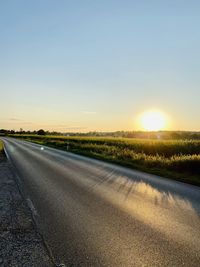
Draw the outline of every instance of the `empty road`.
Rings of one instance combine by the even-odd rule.
[[[39,228],[54,256],[57,263],[62,263],[66,266],[169,266],[175,267],[182,266],[200,266],[200,188],[147,174],[89,158],[23,141],[9,138],[2,138],[7,152],[17,174],[19,183],[25,197],[31,207]]]

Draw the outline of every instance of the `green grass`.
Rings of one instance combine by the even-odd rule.
[[[0,140],[0,160],[1,160],[4,154],[3,142]]]
[[[116,163],[125,166],[156,174],[167,177],[186,182],[198,185],[200,185],[200,140],[149,140],[139,139],[119,138],[85,137],[69,137],[55,136],[19,135],[14,137],[22,138],[24,139],[64,150],[68,150],[72,152]]]
[[[0,139],[0,153],[4,152],[3,151],[3,143]]]

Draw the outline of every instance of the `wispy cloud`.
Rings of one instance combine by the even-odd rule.
[[[21,119],[17,118],[10,118],[7,120],[14,121],[23,121]]]
[[[33,123],[29,121],[25,121],[19,118],[11,118],[9,119],[8,120],[8,121],[12,121],[14,123],[21,124],[25,125],[23,124],[31,124]]]

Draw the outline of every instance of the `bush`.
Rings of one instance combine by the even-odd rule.
[[[37,134],[40,135],[45,135],[45,131],[42,129],[41,129],[37,131]]]

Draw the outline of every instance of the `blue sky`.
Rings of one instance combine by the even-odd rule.
[[[18,0],[0,1],[0,94],[1,98],[0,113],[0,128],[25,129],[35,129],[40,128],[63,131],[118,130],[137,130],[141,128],[137,121],[138,114],[147,110],[157,109],[162,111],[168,115],[170,122],[166,129],[183,130],[200,130],[200,110],[199,106],[200,94],[200,33],[199,29],[200,21],[200,1],[132,1],[102,0],[97,1],[37,0],[32,1]]]

